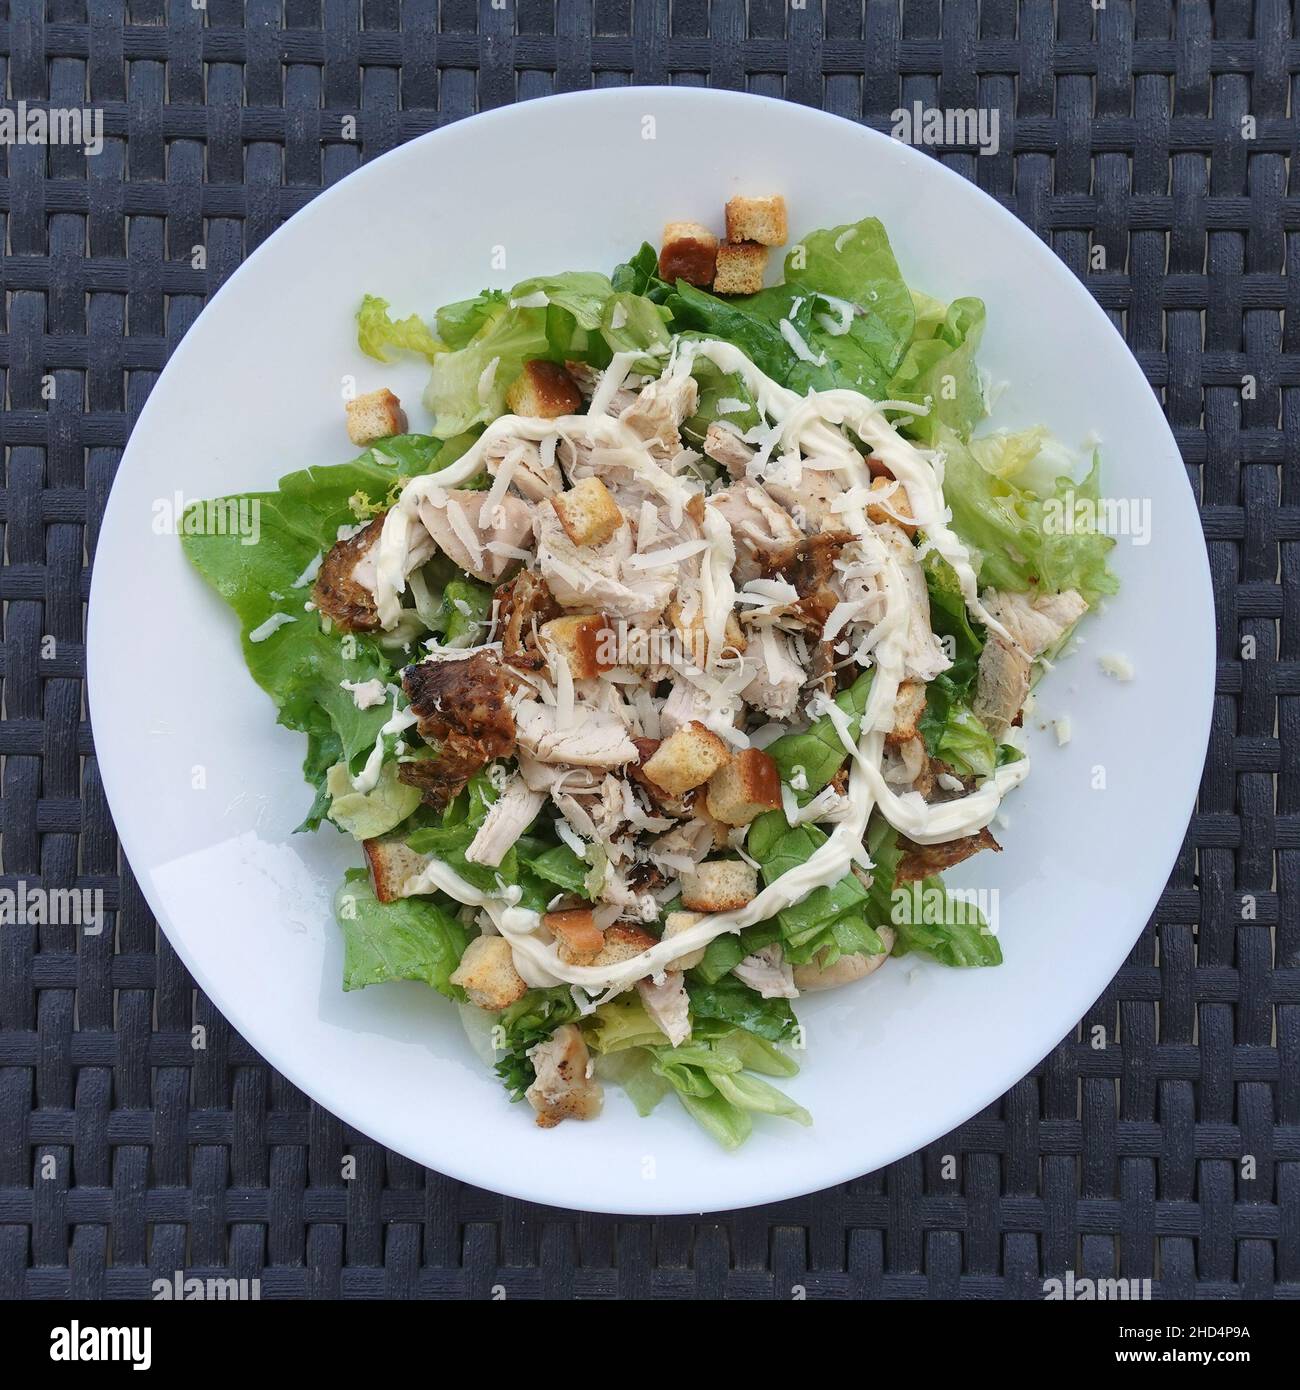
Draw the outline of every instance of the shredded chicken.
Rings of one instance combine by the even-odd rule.
[[[529,788],[520,775],[516,774],[510,780],[495,802],[491,805],[483,822],[465,853],[468,862],[496,867],[536,817],[545,801],[544,795]]]
[[[441,551],[463,570],[481,580],[496,582],[513,562],[508,550],[520,551],[531,534],[532,522],[529,506],[522,499],[506,494],[494,505],[488,506],[488,493],[471,490],[448,490],[438,498],[425,499],[419,506],[420,520]],[[493,545],[509,549],[492,549]]]
[[[692,1032],[689,1010],[689,997],[686,992],[683,971],[670,969],[659,982],[649,978],[638,981],[636,987],[648,1015],[661,1030],[674,1048],[688,1040]]]

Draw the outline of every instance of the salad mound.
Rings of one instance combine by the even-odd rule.
[[[999,845],[990,827],[1030,766],[1019,728],[1033,682],[1114,579],[1105,562],[1112,541],[1084,521],[1055,526],[1060,507],[1098,498],[1099,461],[1083,468],[1043,430],[978,433],[989,395],[975,359],[986,312],[977,298],[940,303],[905,284],[883,227],[873,218],[814,232],[788,248],[782,283],[763,287],[770,247],[787,243],[785,202],[778,196],[731,200],[724,235],[680,221],[613,271],[545,275],[401,320],[370,295],[357,312],[358,346],[381,363],[402,352],[427,358],[429,433],[410,433],[402,403],[385,387],[347,402],[352,461],[289,473],[274,491],[225,500],[260,510],[259,542],[183,526],[192,563],[238,613],[246,662],[286,726],[307,734],[304,776],[315,792],[300,829],[331,825],[360,845],[336,897],[347,990],[396,979],[422,981],[457,1004],[472,1042],[543,1127],[599,1114],[605,1082],[621,1084],[643,1115],[670,1094],[721,1144],[739,1145],[761,1113],[812,1122],[773,1081],[795,1075],[801,995],[849,985],[909,953],[952,967],[998,965],[999,939],[970,901],[943,888],[943,870]]]

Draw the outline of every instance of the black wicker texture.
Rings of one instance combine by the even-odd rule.
[[[1285,3],[1022,3],[741,0],[410,0],[16,0],[0,5],[0,66],[6,101],[103,110],[105,149],[0,148],[4,491],[2,799],[3,888],[23,881],[103,890],[111,924],[99,938],[57,925],[0,927],[0,1297],[145,1297],[173,1272],[260,1280],[261,1297],[1041,1298],[1047,1276],[1151,1278],[1155,1297],[1300,1297],[1300,784],[1295,755],[1300,704],[1300,315],[1300,198],[1292,181],[1300,28]],[[630,84],[719,85],[811,104],[886,131],[897,106],[997,107],[1001,150],[937,152],[1041,234],[1120,326],[1168,414],[1201,506],[1218,604],[1219,666],[1212,741],[1198,808],[1156,915],[1104,997],[1033,1073],[962,1128],[880,1173],[777,1207],[704,1218],[604,1218],[530,1206],[451,1182],[356,1135],[274,1073],[200,995],[153,921],[120,850],[98,778],[83,686],[83,621],[98,521],[132,423],[171,352],[215,289],[256,245],[325,186],[398,143],[487,108],[578,88]],[[194,1024],[207,1028],[207,1050],[191,1049]]]

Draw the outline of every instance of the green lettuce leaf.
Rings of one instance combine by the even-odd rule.
[[[777,1041],[790,1037],[796,1032],[798,1025],[789,1000],[781,998],[765,999],[733,976],[729,975],[712,984],[687,977],[692,1018],[715,1020],[739,1027],[767,1040]]]
[[[891,920],[898,934],[892,954],[903,955],[914,951],[927,955],[945,965],[955,967],[995,966],[1003,961],[997,937],[991,934],[982,915],[974,905],[949,893],[937,876],[900,886],[896,891]]]
[[[933,441],[939,428],[944,426],[966,440],[975,426],[987,413],[982,382],[975,359],[985,322],[985,306],[975,297],[954,300],[930,337],[912,342],[888,387],[887,397],[929,406],[929,412],[900,425],[901,432],[923,442]]]
[[[330,797],[329,818],[342,830],[363,841],[386,834],[408,818],[420,803],[421,797],[419,789],[400,781],[397,775],[398,766],[396,762],[383,763],[375,786],[367,793],[354,790],[348,764],[340,762],[329,770],[326,784]]]
[[[406,898],[385,904],[376,899],[366,870],[350,869],[335,898],[335,914],[344,936],[343,989],[348,991],[396,979],[422,981],[451,999],[464,999],[463,991],[450,982],[472,933],[452,915],[427,897]]]
[[[776,763],[782,781],[790,784],[800,768],[807,786],[796,789],[796,797],[802,804],[830,783],[845,761],[848,753],[829,715],[821,715],[805,732],[783,735],[765,749]],[[851,737],[857,738],[875,670],[867,670],[860,675],[851,687],[836,696],[836,704],[848,715]]]
[[[1117,592],[1118,582],[1107,567],[1106,557],[1116,542],[1091,526],[1088,511],[1100,501],[1099,461],[1095,456],[1088,474],[1079,483],[1061,475],[1044,496],[992,471],[953,433],[940,425],[936,441],[945,454],[945,496],[951,507],[953,529],[975,552],[980,585],[1011,591],[1041,590],[1052,594],[1073,587],[1091,604],[1101,595]],[[1012,448],[1015,436],[1006,436],[1004,448]],[[1067,514],[1074,519],[1069,529],[1061,521]]]
[[[383,362],[393,361],[391,351],[410,351],[423,356],[431,363],[445,348],[418,316],[414,314],[395,322],[388,313],[389,301],[366,294],[356,314],[358,345],[363,352]]]
[[[319,615],[305,611],[313,568],[336,541],[339,527],[356,523],[355,499],[384,499],[411,477],[438,467],[445,446],[430,437],[409,435],[384,440],[346,464],[308,468],[284,476],[276,490],[190,504],[181,522],[181,545],[198,572],[233,609],[240,623],[243,655],[253,677],[275,703],[279,723],[309,735],[304,773],[317,792],[304,826],[318,824],[329,802],[325,779],[329,766],[344,760],[357,771],[391,712],[386,704],[361,711],[341,682],[378,679],[387,685],[394,677],[393,665],[377,642],[367,635],[325,631]],[[251,524],[243,530],[211,525],[213,517],[241,516]]]

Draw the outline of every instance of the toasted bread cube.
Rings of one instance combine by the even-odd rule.
[[[736,910],[743,907],[757,896],[757,869],[741,860],[712,860],[700,864],[692,871],[684,871],[681,876],[681,893],[683,906],[690,910],[705,913],[715,913]]]
[[[682,797],[673,796],[665,789],[654,782],[645,772],[645,765],[661,746],[661,740],[637,736],[632,739],[639,757],[636,763],[628,763],[626,773],[645,790],[654,807],[665,815],[676,818],[684,818],[690,814],[694,797],[689,792]]]
[[[867,514],[872,522],[879,524],[896,524],[910,537],[915,535],[917,527],[911,507],[909,496],[904,485],[895,481],[892,477],[876,476],[871,485],[871,493],[883,494],[882,503],[868,503]]]
[[[765,246],[783,246],[788,238],[787,210],[783,197],[778,194],[760,197],[735,196],[727,202],[725,215],[727,239],[729,243],[755,242]]]
[[[507,407],[516,415],[550,419],[575,414],[581,408],[582,396],[577,384],[562,365],[543,359],[535,359],[525,363],[521,373],[510,386],[505,397]]]
[[[748,748],[735,753],[727,764],[716,772],[709,780],[706,801],[707,810],[714,819],[734,827],[748,824],[764,811],[778,808],[782,805],[780,778],[776,763],[767,753],[755,748]]]
[[[696,912],[678,911],[667,914],[664,924],[663,939],[667,940],[683,932],[701,920],[703,914]],[[700,947],[674,959],[665,968],[669,970],[685,971],[693,968],[701,963],[705,955],[705,947]]]
[[[363,841],[363,848],[368,864],[376,897],[383,904],[408,896],[405,890],[408,882],[426,867],[433,856],[417,853],[401,840],[386,840],[379,837]]]
[[[379,439],[407,432],[407,417],[401,407],[399,398],[385,387],[356,397],[345,404],[348,434],[353,444],[363,447]]]
[[[542,624],[539,634],[543,649],[554,649],[567,664],[573,680],[593,679],[617,665],[616,632],[603,614],[569,615]]]
[[[713,289],[716,294],[733,296],[754,294],[762,289],[768,254],[767,248],[754,242],[742,242],[737,244],[724,244],[719,247]]]
[[[557,939],[559,959],[569,964],[589,965],[597,958],[605,943],[604,933],[595,924],[592,909],[575,909],[544,914],[541,923]]]
[[[926,706],[926,687],[922,681],[905,680],[899,686],[894,705],[894,726],[886,735],[886,743],[895,746],[908,743],[918,736],[918,726]]]
[[[715,234],[698,222],[671,222],[665,226],[659,260],[659,275],[671,284],[680,279],[699,287],[706,287],[713,282],[719,239]]]
[[[600,479],[593,476],[581,479],[573,488],[550,499],[564,531],[576,546],[597,546],[610,539],[623,523],[623,515],[609,491]]]
[[[591,964],[602,967],[620,963],[640,954],[657,944],[655,938],[640,929],[620,924],[616,924],[606,929],[602,948]]]
[[[529,987],[515,970],[511,948],[505,937],[484,935],[474,939],[467,947],[456,970],[450,977],[451,982],[464,988],[470,1002],[483,1009],[495,1012],[502,1010],[523,997]]]
[[[692,721],[673,732],[644,764],[644,775],[670,795],[676,797],[706,782],[730,757],[729,749],[722,739],[698,721]]]

